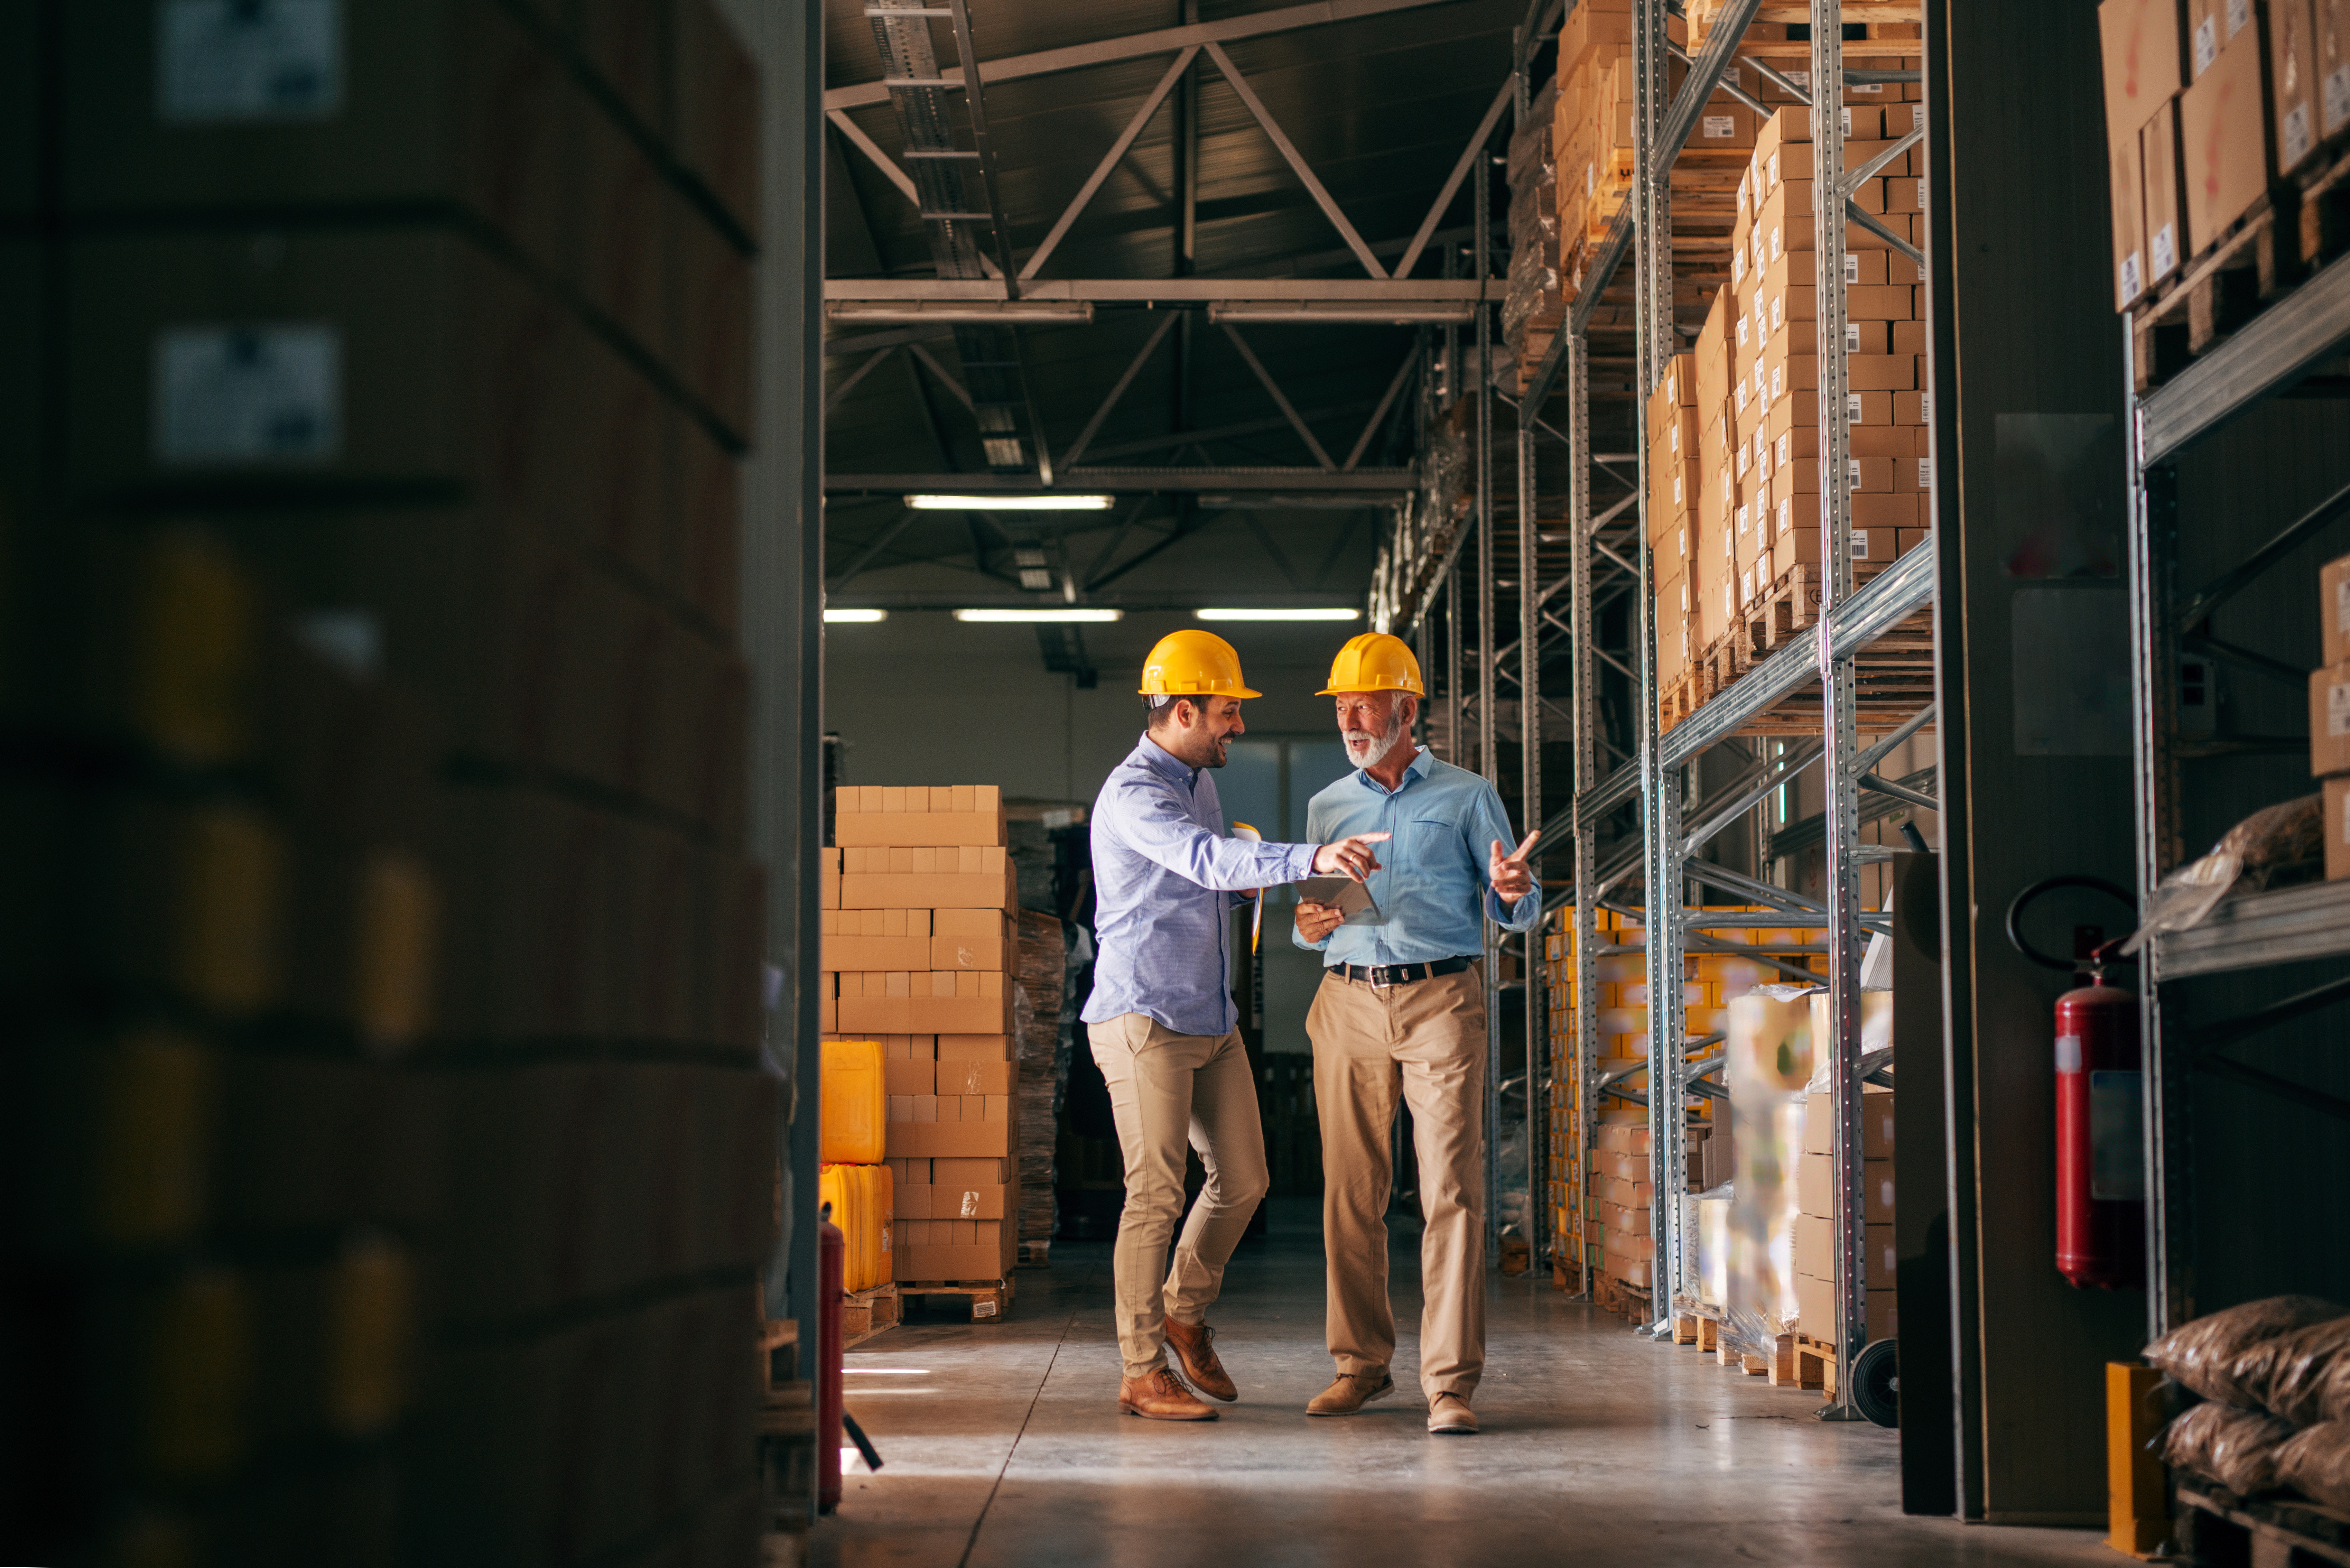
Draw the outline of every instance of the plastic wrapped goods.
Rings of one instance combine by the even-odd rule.
[[[2209,1476],[2240,1495],[2251,1495],[2277,1485],[2277,1447],[2293,1435],[2293,1426],[2266,1412],[2207,1402],[2191,1408],[2170,1424],[2164,1436],[2162,1452],[2165,1462]]]
[[[1695,1231],[1698,1266],[1694,1277],[1700,1302],[1720,1308],[1727,1300],[1731,1208],[1734,1198],[1734,1182],[1725,1182],[1694,1198],[1696,1215]]]
[[[2148,899],[2142,926],[2121,949],[2124,954],[2135,953],[2160,933],[2189,929],[2199,924],[2227,897],[2314,878],[2322,869],[2324,845],[2322,796],[2313,794],[2258,811],[2230,829],[2207,855],[2168,874]]]
[[[2334,1510],[2350,1511],[2350,1420],[2332,1420],[2306,1428],[2281,1446],[2275,1455],[2276,1478],[2319,1503]]]
[[[1803,1147],[1806,1085],[1814,1067],[1810,988],[1763,986],[1733,1000],[1728,1009],[1727,1053],[1734,1160],[1729,1216],[1724,1309],[1724,1334],[1734,1347],[1749,1355],[1770,1355],[1776,1335],[1790,1329],[1798,1314],[1793,1252],[1798,1211],[1795,1176]]]
[[[2273,1338],[2262,1345],[2257,1366],[2245,1366],[2240,1381],[2258,1396],[2260,1404],[2296,1426],[2350,1420],[2350,1316],[2341,1316]]]
[[[2147,1347],[2145,1358],[2171,1379],[2207,1399],[2248,1407],[2260,1406],[2269,1377],[2269,1358],[2260,1351],[2267,1343],[2314,1324],[2345,1317],[2345,1309],[2334,1303],[2308,1296],[2286,1295],[2251,1302],[2199,1318],[2179,1327]]]

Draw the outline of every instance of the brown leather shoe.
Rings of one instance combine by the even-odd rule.
[[[1161,1367],[1142,1379],[1128,1378],[1122,1381],[1118,1402],[1123,1413],[1152,1419],[1190,1421],[1216,1420],[1218,1412],[1194,1397],[1170,1370]]]
[[[1427,1426],[1432,1435],[1474,1435],[1480,1430],[1478,1419],[1466,1401],[1456,1394],[1439,1394],[1431,1403]]]
[[[1223,1403],[1237,1400],[1237,1389],[1222,1366],[1212,1344],[1214,1330],[1206,1324],[1188,1325],[1170,1317],[1164,1320],[1165,1344],[1177,1354],[1184,1378],[1200,1393]]]
[[[1305,1412],[1311,1417],[1336,1417],[1357,1414],[1366,1404],[1393,1394],[1396,1389],[1391,1376],[1385,1367],[1374,1371],[1338,1374],[1332,1384],[1308,1402]]]

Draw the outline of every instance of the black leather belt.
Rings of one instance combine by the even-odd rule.
[[[1478,962],[1479,959],[1468,957],[1455,957],[1422,963],[1380,966],[1339,965],[1331,967],[1346,979],[1367,983],[1377,988],[1386,988],[1463,972]]]

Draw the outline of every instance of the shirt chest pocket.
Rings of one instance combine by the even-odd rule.
[[[1403,823],[1399,837],[1404,850],[1397,868],[1408,874],[1425,876],[1466,868],[1468,861],[1460,829],[1451,821],[1415,820]]]

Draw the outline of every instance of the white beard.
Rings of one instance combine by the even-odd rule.
[[[1359,732],[1350,732],[1343,737],[1349,759],[1357,767],[1366,769],[1378,766],[1388,758],[1408,738],[1409,732],[1399,710],[1390,714],[1389,728],[1379,736],[1358,739]]]

